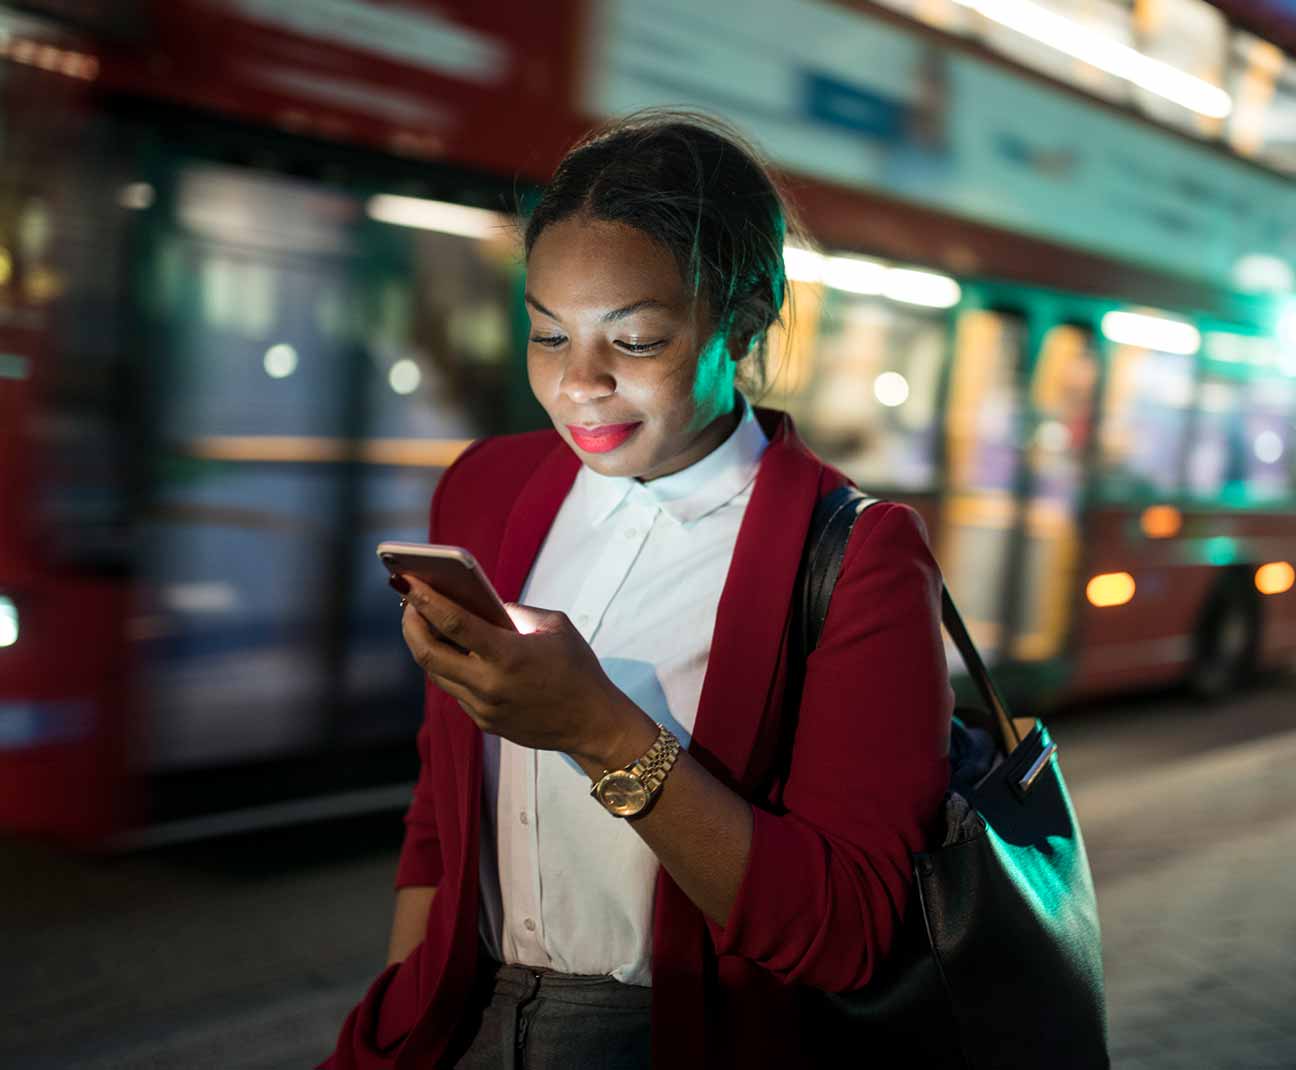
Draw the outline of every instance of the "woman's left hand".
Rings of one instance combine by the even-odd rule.
[[[557,750],[598,763],[619,749],[621,737],[634,726],[636,707],[608,678],[591,648],[564,613],[509,603],[506,608],[520,631],[514,632],[489,623],[455,603],[415,577],[406,575],[410,590],[402,621],[402,634],[415,660],[435,684],[454,698],[480,729],[532,749]]]

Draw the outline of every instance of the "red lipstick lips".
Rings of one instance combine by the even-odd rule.
[[[584,451],[594,453],[608,452],[619,447],[637,430],[641,422],[605,425],[594,427],[583,427],[576,425],[567,425],[568,430],[577,446]]]

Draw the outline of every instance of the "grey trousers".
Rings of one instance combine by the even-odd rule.
[[[469,1017],[460,1033],[469,1044],[454,1066],[462,1070],[651,1070],[651,988],[623,984],[609,977],[572,975],[484,961]]]

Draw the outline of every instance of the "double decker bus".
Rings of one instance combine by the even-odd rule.
[[[518,212],[573,138],[597,117],[645,102],[693,105],[728,115],[767,141],[813,243],[788,249],[795,312],[772,342],[770,404],[789,410],[809,444],[872,493],[906,499],[923,513],[954,597],[1011,696],[1036,704],[1182,680],[1215,697],[1296,653],[1293,580],[1296,323],[1283,300],[1197,277],[899,195],[886,182],[938,182],[971,129],[933,103],[946,80],[980,72],[1089,109],[1079,94],[894,14],[857,5],[798,4],[806,31],[913,55],[905,107],[815,68],[806,107],[754,121],[749,104],[681,78],[662,87],[626,82],[636,50],[699,38],[679,5],[564,2],[547,7],[214,0],[109,4],[56,0],[0,10],[0,509],[0,824],[89,843],[142,844],[403,804],[413,777],[422,682],[398,638],[394,604],[372,550],[381,538],[422,540],[436,477],[473,438],[545,425],[526,385]],[[1157,137],[1280,191],[1277,176],[1106,105],[1105,122]],[[876,185],[856,183],[813,138],[831,136],[882,159]],[[752,23],[754,51],[788,34]]]

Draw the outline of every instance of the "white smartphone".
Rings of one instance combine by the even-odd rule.
[[[452,545],[385,541],[377,546],[377,556],[393,576],[403,573],[416,576],[459,605],[492,624],[512,630],[516,629],[495,589],[471,553],[462,547]]]

